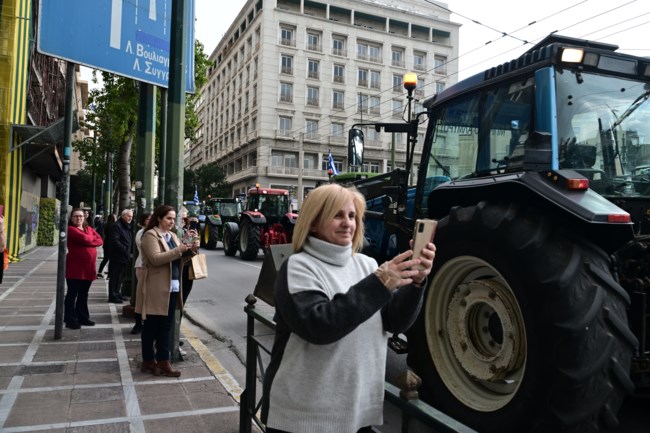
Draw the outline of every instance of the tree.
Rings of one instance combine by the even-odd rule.
[[[184,188],[183,195],[186,200],[192,200],[195,192],[195,187],[199,194],[199,199],[205,199],[209,195],[213,197],[229,197],[231,193],[230,187],[226,181],[224,171],[217,165],[216,161],[202,166],[195,170],[185,169],[184,174]]]
[[[195,44],[194,49],[195,53],[195,89],[197,89],[194,94],[188,94],[186,98],[185,115],[185,138],[189,139],[194,144],[196,140],[196,130],[198,127],[198,117],[196,113],[196,106],[200,99],[201,94],[199,90],[207,83],[208,79],[207,70],[215,63],[210,61],[204,51],[204,46],[199,40],[195,40]]]

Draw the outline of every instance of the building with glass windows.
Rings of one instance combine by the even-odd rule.
[[[249,0],[210,56],[215,65],[209,71],[209,82],[201,91],[202,95],[197,108],[200,124],[187,166],[193,169],[215,161],[224,168],[234,196],[259,183],[263,186],[289,189],[298,206],[307,191],[327,179],[327,159],[330,150],[338,171],[388,172],[395,166],[404,168],[406,136],[378,133],[371,127],[363,127],[365,134],[364,166],[349,168],[347,158],[347,132],[355,123],[398,122],[406,118],[407,99],[402,80],[407,71],[418,73],[418,85],[414,92],[414,110],[419,111],[424,100],[457,81],[459,24],[451,22],[446,4],[426,1],[378,0]],[[416,146],[416,162],[421,147]]]

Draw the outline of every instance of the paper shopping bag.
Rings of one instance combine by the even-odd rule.
[[[203,279],[208,277],[208,272],[206,258],[205,254],[198,254],[192,257],[189,272],[189,279],[194,280]]]

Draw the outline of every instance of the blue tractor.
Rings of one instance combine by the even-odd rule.
[[[597,432],[616,425],[619,408],[627,395],[650,391],[650,159],[650,59],[617,53],[617,46],[552,35],[518,58],[460,82],[429,99],[409,123],[375,123],[376,131],[406,133],[409,137],[406,168],[412,165],[418,125],[428,119],[416,185],[408,185],[409,173],[400,170],[355,183],[368,200],[366,251],[381,261],[407,248],[416,218],[433,218],[439,221],[435,239],[437,253],[420,316],[407,335],[408,364],[423,380],[421,394],[438,409],[483,433],[546,432]],[[350,153],[363,146],[362,131],[350,129]]]

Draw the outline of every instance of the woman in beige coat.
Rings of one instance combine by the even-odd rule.
[[[176,309],[182,309],[182,291],[181,282],[183,254],[196,246],[183,244],[172,230],[176,219],[176,213],[173,207],[163,204],[155,210],[142,235],[141,246],[143,265],[141,277],[138,281],[135,311],[141,314],[144,322],[141,337],[141,346],[143,361],[141,371],[171,377],[180,377],[180,371],[172,369],[170,361],[170,332]]]

